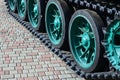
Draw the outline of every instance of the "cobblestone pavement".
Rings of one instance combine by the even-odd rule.
[[[57,79],[62,80],[60,79],[67,80],[85,80],[78,76],[63,62],[62,62],[60,58],[55,55],[47,48],[36,38],[27,30],[21,25],[11,16],[8,13],[4,2],[2,1],[4,0],[0,0],[0,80],[59,80]]]

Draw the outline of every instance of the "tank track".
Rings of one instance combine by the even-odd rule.
[[[23,21],[20,19],[18,15],[10,11],[9,6],[8,8],[7,0],[5,0],[6,4],[6,5],[8,9],[9,14],[13,16],[16,20],[26,28],[35,36],[45,44],[45,46],[46,46],[54,53],[59,57],[74,71],[81,77],[83,77],[87,80],[118,80],[120,79],[120,75],[119,72],[118,72],[114,70],[107,71],[105,72],[101,72],[87,73],[83,72],[79,67],[72,56],[71,54],[70,56],[70,52],[65,51],[58,49],[54,48],[50,42],[48,37],[46,33],[41,33],[36,31],[31,27],[29,22]],[[85,0],[66,0],[66,1],[76,5],[84,7],[88,9],[89,9],[99,12],[106,13],[104,14],[109,16],[106,16],[107,25],[108,25],[113,21],[116,19],[116,15],[118,18],[120,15],[120,11],[116,9],[118,8],[117,7],[115,8],[114,9],[113,5],[108,5],[109,3],[102,2],[105,4],[101,5],[100,3],[91,1],[89,2],[88,2]],[[107,28],[103,28],[104,34],[106,29]],[[104,44],[105,44],[105,41],[101,42]],[[110,70],[111,68],[113,66],[110,66]],[[110,17],[111,16],[113,17]]]

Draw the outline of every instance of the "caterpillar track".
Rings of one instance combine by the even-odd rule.
[[[103,79],[110,80],[119,80],[120,78],[120,73],[119,75],[120,67],[120,58],[119,54],[120,52],[119,47],[120,43],[119,32],[120,20],[119,22],[120,10],[119,1],[115,0],[116,1],[90,0],[47,0],[42,2],[42,0],[35,0],[42,3],[43,3],[41,9],[41,13],[39,13],[43,15],[38,17],[42,17],[35,22],[30,18],[31,12],[31,10],[26,11],[29,15],[26,19],[26,16],[21,18],[18,14],[18,11],[14,9],[12,10],[10,7],[9,0],[5,0],[9,10],[8,11],[14,18],[28,29],[31,33],[42,41],[46,46],[63,60],[69,66],[79,75],[84,78],[90,80],[105,80]],[[57,37],[55,41],[53,38],[55,37],[50,30],[52,30],[52,28],[46,27],[46,32],[45,30],[45,26],[51,25],[52,22],[54,25],[54,27],[59,28],[59,32],[53,34],[57,34],[56,36],[61,35],[61,33],[63,37]],[[69,49],[66,45],[70,44],[70,51]],[[85,26],[83,27],[79,27],[79,25]],[[60,34],[60,30],[64,32],[64,34],[61,32]],[[37,13],[35,8],[33,8],[36,13]],[[25,2],[28,4],[29,0],[27,0],[28,2]],[[61,17],[59,19],[59,16],[63,16]],[[62,24],[62,29],[60,29]],[[55,17],[51,17],[51,16],[51,15]],[[38,24],[35,23],[38,22]],[[29,18],[29,23],[28,21]],[[61,21],[63,20],[64,22]],[[45,32],[47,33],[42,33]],[[69,44],[68,42],[69,39]]]

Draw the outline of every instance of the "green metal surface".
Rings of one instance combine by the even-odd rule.
[[[46,12],[47,10],[46,15],[46,28],[50,39],[52,43],[56,45],[59,44],[62,38],[62,20],[60,10],[56,3],[51,2],[53,3],[49,4],[49,7],[48,5]]]
[[[77,62],[82,68],[87,69],[91,67],[93,65],[95,57],[96,57],[96,45],[94,33],[90,22],[89,22],[85,16],[79,15],[77,16],[73,19],[73,23],[72,23],[69,35],[70,45],[71,50],[74,57]]]
[[[113,22],[108,28],[107,32],[105,36],[106,44],[106,53],[108,58],[110,62],[114,67],[115,68],[120,71],[120,21],[117,20]]]
[[[16,0],[8,0],[8,3],[11,10],[14,11],[16,7]]]
[[[17,2],[18,6],[17,4],[18,12],[19,16],[22,18],[27,14],[25,13],[27,5],[26,4],[26,0],[18,0]]]
[[[39,7],[40,4],[38,0],[29,0],[28,13],[28,15],[30,22],[33,27],[33,28],[37,28],[38,27],[41,16],[42,15],[38,13],[40,13],[40,5]]]

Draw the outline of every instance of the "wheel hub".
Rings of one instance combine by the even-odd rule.
[[[88,47],[90,46],[90,38],[89,34],[85,33],[82,35],[82,41],[81,41],[83,46]]]
[[[35,3],[33,10],[34,14],[38,14],[38,8],[36,4]]]
[[[54,24],[55,29],[56,28],[60,28],[60,17],[57,15],[55,15]]]

